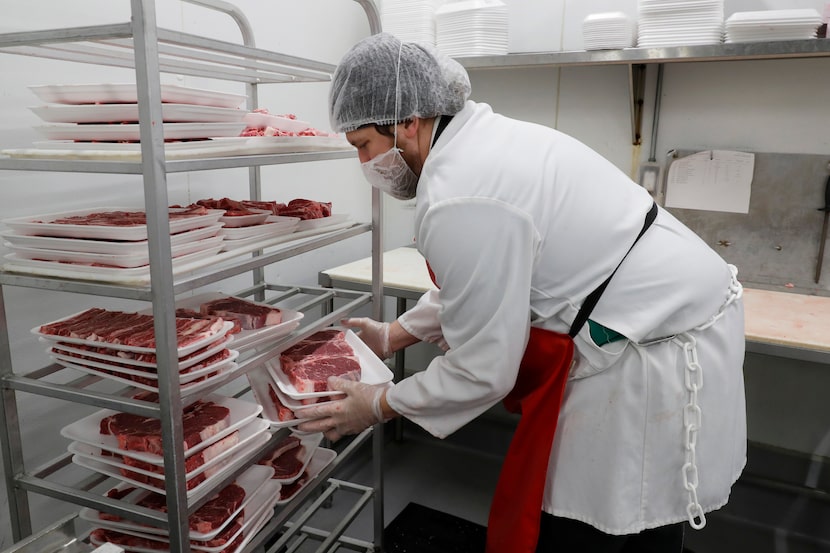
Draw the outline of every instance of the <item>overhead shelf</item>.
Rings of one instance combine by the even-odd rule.
[[[654,48],[634,48],[618,50],[574,51],[527,53],[487,56],[460,57],[456,58],[466,69],[503,69],[548,66],[556,67],[564,66],[620,65],[692,62],[741,61],[767,59],[786,59],[830,56],[830,39],[809,39],[802,40],[724,44]]]

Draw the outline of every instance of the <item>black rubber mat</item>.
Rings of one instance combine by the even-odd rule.
[[[385,530],[385,553],[483,553],[485,549],[486,533],[485,527],[456,516],[414,503],[409,503],[392,522],[388,524]]]

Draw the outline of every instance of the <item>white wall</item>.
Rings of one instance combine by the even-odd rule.
[[[671,148],[745,148],[758,151],[828,153],[828,110],[826,90],[830,90],[830,59],[676,64],[666,66],[657,150],[659,157]],[[551,126],[580,138],[631,175],[638,162],[646,159],[649,147],[654,71],[650,69],[641,148],[631,146],[627,71],[622,67],[472,71],[473,99],[490,103],[499,112]],[[345,0],[282,2],[255,0],[234,0],[250,17],[260,47],[334,63],[357,40],[370,32],[362,11],[356,3]],[[0,172],[0,218],[100,205],[142,205],[141,180],[125,176]],[[0,148],[27,146],[39,138],[33,128],[40,120],[26,108],[39,102],[26,86],[33,84],[115,82],[132,80],[129,71],[0,54]],[[299,196],[331,200],[336,208],[368,221],[369,188],[363,183],[356,159],[264,169],[264,198],[283,200]],[[587,13],[621,10],[636,16],[636,0],[508,0],[512,21],[535,22],[537,34],[510,37],[513,46],[567,50],[582,49],[581,22]],[[5,291],[16,371],[27,371],[48,363],[43,349],[28,332],[30,328],[101,301],[84,296],[12,288]],[[126,21],[130,14],[127,0],[26,0],[0,0],[0,32]],[[27,462],[34,467],[66,448],[57,432],[63,421],[72,421],[89,409],[22,394],[20,404]],[[292,111],[320,128],[328,128],[326,108],[327,84],[261,86],[260,104],[276,112]],[[242,196],[248,193],[244,169],[172,175],[168,182],[171,202],[184,202],[210,196]],[[362,237],[271,269],[271,280],[314,284],[317,271],[369,254],[368,238]],[[159,25],[236,41],[239,33],[229,19],[173,0],[157,1]],[[391,248],[412,243],[412,208],[405,202],[387,199],[386,247]],[[726,15],[739,10],[805,7],[822,8],[824,0],[726,0]],[[32,496],[34,523],[37,528],[76,507]],[[242,85],[165,75],[162,81],[223,90],[242,91]],[[8,523],[0,523],[0,549],[11,544]],[[0,519],[7,521],[4,493],[0,497]],[[225,285],[229,291],[246,283],[234,281]]]

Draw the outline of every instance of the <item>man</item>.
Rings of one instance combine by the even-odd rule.
[[[706,512],[723,506],[745,463],[746,439],[742,367],[744,350],[742,290],[734,269],[669,213],[655,205],[650,195],[595,151],[556,130],[494,114],[488,105],[469,101],[470,82],[462,66],[424,46],[380,34],[364,39],[347,53],[335,71],[330,98],[331,125],[356,147],[367,181],[399,199],[416,198],[415,229],[417,247],[425,257],[439,290],[426,294],[414,308],[390,324],[363,319],[345,320],[380,357],[421,340],[436,342],[446,349],[426,369],[386,389],[332,378],[330,388],[346,392],[347,398],[308,409],[301,430],[322,431],[332,439],[400,415],[443,438],[501,401],[522,415],[501,472],[488,523],[488,552],[617,551],[682,551],[684,520],[702,528]]]

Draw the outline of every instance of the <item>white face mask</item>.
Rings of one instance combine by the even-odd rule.
[[[377,156],[370,160],[361,164],[361,168],[366,179],[373,186],[397,199],[406,200],[415,198],[418,181],[418,177],[408,165],[402,156],[399,148],[393,146],[390,150]]]
[[[393,147],[385,153],[381,154],[366,162],[361,164],[361,168],[366,179],[372,186],[400,200],[408,200],[415,197],[419,178],[408,165],[402,155],[402,150],[397,147],[397,124],[394,124],[394,140]],[[398,122],[399,94],[399,80],[396,80],[396,97],[394,122]],[[403,42],[401,42],[396,71],[399,72]]]

